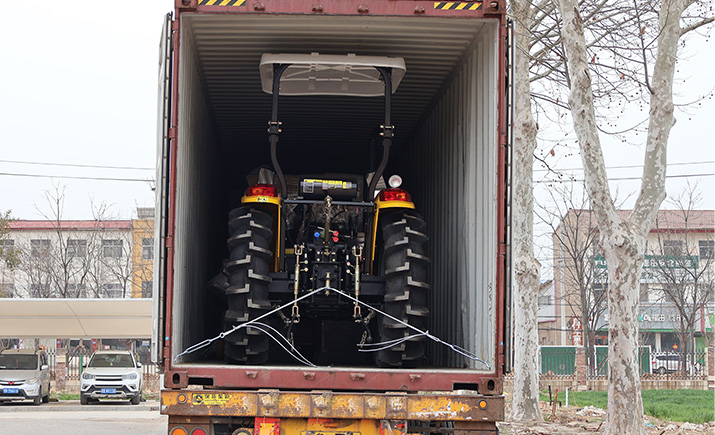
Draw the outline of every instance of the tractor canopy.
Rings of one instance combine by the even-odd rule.
[[[341,55],[324,55],[314,53],[310,54],[263,54],[260,63],[260,72],[263,92],[272,94],[275,65],[288,65],[280,77],[280,95],[339,95],[372,97],[385,95],[384,80],[378,68],[386,68],[391,70],[391,92],[395,92],[406,71],[404,59],[380,56],[358,56],[353,54]]]

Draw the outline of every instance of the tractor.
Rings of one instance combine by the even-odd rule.
[[[417,367],[425,361],[425,338],[407,325],[422,331],[427,330],[428,269],[426,225],[407,191],[401,189],[402,178],[393,174],[385,184],[383,173],[387,167],[394,130],[390,117],[391,98],[406,71],[402,58],[314,54],[264,54],[259,65],[263,90],[272,95],[271,119],[268,124],[271,165],[255,169],[247,177],[249,187],[241,199],[241,206],[230,211],[228,223],[228,258],[224,263],[226,312],[223,321],[224,337],[223,354],[228,363],[261,364],[280,362],[285,355],[270,337],[271,331],[277,331],[298,350],[322,363],[332,364],[364,362],[388,368]],[[284,175],[277,157],[277,142],[283,126],[278,120],[279,94],[285,96],[318,95],[385,96],[384,124],[379,128],[382,156],[378,166],[369,174],[330,173],[294,175]],[[258,325],[235,329],[240,324],[259,318],[273,330]],[[380,343],[372,353],[354,353],[368,343]],[[284,306],[264,321],[262,316]],[[325,289],[306,298],[301,297],[320,289]]]

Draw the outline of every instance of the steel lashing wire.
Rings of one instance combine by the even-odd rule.
[[[239,329],[248,327],[257,322],[291,305],[322,291],[326,290],[328,288],[321,288],[315,290],[270,311],[254,319],[236,326],[229,330],[222,332],[216,336],[202,341],[187,348],[175,357],[173,361],[177,361],[181,357],[209,345],[215,341],[224,338],[228,335]]]
[[[426,336],[426,334],[416,334],[407,336],[392,340],[375,343],[366,343],[358,346],[360,347],[359,352],[374,352],[384,350],[395,346],[401,344],[414,338],[422,336]],[[362,349],[367,347],[371,349]],[[379,348],[376,346],[380,346]]]
[[[265,333],[275,341],[279,341],[270,334],[265,331],[255,327],[254,324],[265,324],[258,322],[264,318],[315,294],[324,291],[332,291],[361,305],[371,309],[378,313],[411,329],[418,333],[413,335],[385,342],[363,345],[364,346],[385,346],[380,348],[368,349],[360,349],[360,351],[369,352],[373,352],[389,348],[402,343],[415,337],[424,336],[438,343],[448,347],[457,353],[469,359],[482,363],[489,369],[491,369],[491,365],[474,354],[459,346],[446,342],[431,334],[427,331],[423,331],[411,325],[351,296],[331,287],[323,287],[312,291],[304,295],[270,311],[254,319],[233,327],[230,331],[225,331],[214,337],[191,346],[179,354],[174,358],[174,362],[180,357],[195,351],[209,345],[215,341],[224,338],[228,335],[239,329],[249,327],[253,327],[258,330]],[[313,367],[317,367],[305,359],[304,363]],[[285,349],[281,343],[278,344]]]
[[[429,333],[429,331],[423,331],[395,317],[368,305],[349,295],[342,293],[335,289],[329,288],[329,290],[334,291],[351,300],[358,303],[369,307],[380,314],[409,328],[418,333],[412,336],[400,338],[398,342],[387,347],[391,347],[418,336],[424,336],[438,343],[448,347],[457,353],[469,359],[482,363],[489,369],[491,369],[491,365],[471,352],[459,346],[446,342],[435,336]],[[363,351],[377,351],[382,349],[367,349]],[[385,342],[385,344],[390,343],[395,340]],[[379,346],[384,343],[375,343]]]
[[[271,338],[292,357],[298,361],[308,366],[316,368],[318,367],[306,358],[296,349],[292,343],[277,330],[268,324],[258,322],[252,324],[250,327],[262,332]],[[269,329],[277,335],[274,335],[263,329],[264,327]],[[290,347],[290,351],[279,339],[280,338]]]

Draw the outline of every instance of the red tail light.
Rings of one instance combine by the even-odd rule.
[[[267,196],[276,197],[276,190],[275,186],[267,184],[257,184],[249,187],[245,192],[245,196]]]
[[[409,193],[401,189],[392,188],[390,189],[385,189],[380,192],[379,197],[380,201],[401,201],[410,202],[412,201],[411,196]]]

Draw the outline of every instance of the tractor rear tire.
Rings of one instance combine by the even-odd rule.
[[[378,222],[382,230],[383,246],[381,256],[381,270],[385,278],[384,312],[422,331],[426,331],[429,313],[427,306],[428,292],[430,288],[427,278],[429,259],[424,252],[428,239],[426,232],[426,224],[419,214],[410,210],[400,210],[381,215]],[[381,367],[404,368],[415,368],[423,362],[425,353],[425,336],[419,336],[377,352],[377,365]],[[384,342],[403,338],[416,334],[416,331],[383,315],[379,324],[380,341]]]
[[[224,331],[228,331],[241,324],[265,314],[270,308],[269,298],[270,264],[274,256],[270,249],[272,238],[272,216],[254,207],[244,206],[232,210],[229,214],[229,232],[228,247],[230,255],[226,268],[229,279],[229,286],[225,290],[228,306],[224,319]],[[269,337],[257,329],[247,327],[239,329],[225,337],[224,356],[228,362],[248,364],[261,364],[268,361]]]

